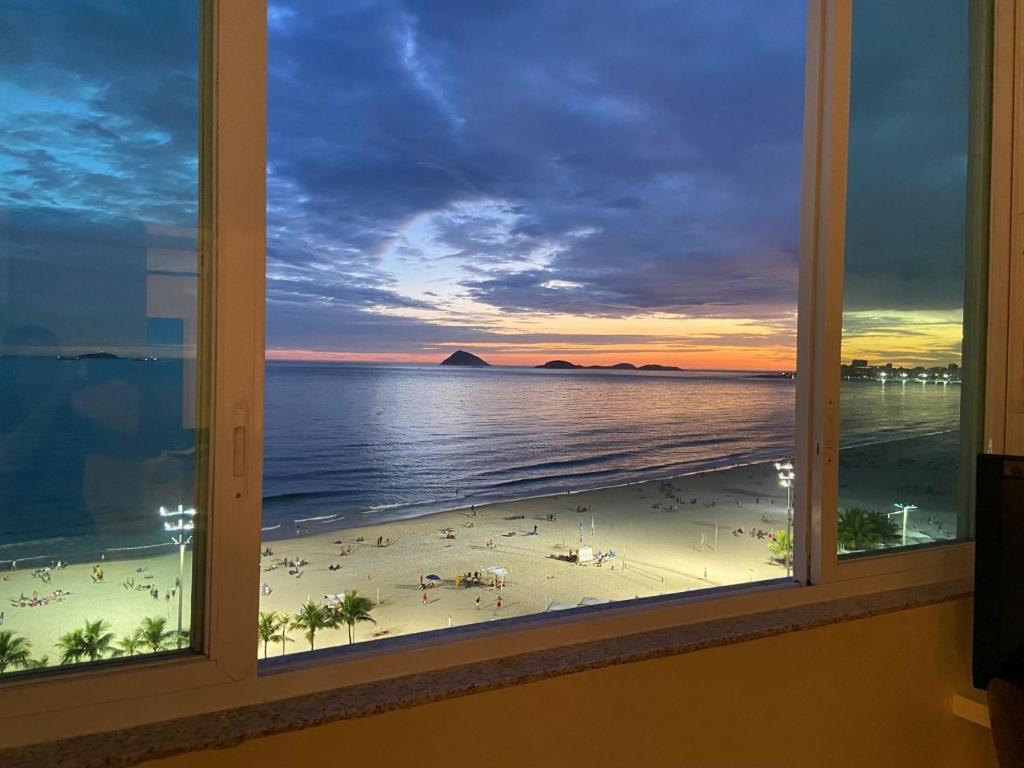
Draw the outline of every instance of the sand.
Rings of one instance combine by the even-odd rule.
[[[294,615],[302,603],[354,590],[376,603],[371,615],[377,622],[356,625],[356,642],[545,612],[551,607],[577,606],[582,601],[616,601],[786,577],[786,565],[769,555],[770,533],[787,529],[786,495],[770,462],[596,490],[508,502],[267,542],[260,561],[261,609]],[[177,575],[178,554],[104,562],[104,584],[91,582],[92,564],[77,564],[52,572],[52,585],[45,585],[27,568],[3,572],[0,590],[6,628],[30,638],[35,657],[48,653],[52,664],[60,659],[53,646],[60,634],[81,625],[86,620],[105,619],[119,638],[134,629],[145,616],[165,616],[171,629],[176,626],[178,601],[165,599]],[[952,441],[922,438],[851,449],[842,453],[844,503],[856,502],[887,511],[895,499],[920,505],[911,518],[912,542],[949,538],[956,524],[951,513],[932,507],[945,502],[953,473],[946,464]],[[72,592],[64,601],[36,607],[11,606],[20,595],[47,594],[58,588]],[[569,563],[567,556],[580,545],[607,555],[601,563]],[[315,637],[318,648],[347,642],[347,631],[326,629]],[[121,586],[127,578],[159,588],[160,598]],[[300,630],[291,630],[288,653],[309,648]],[[480,571],[484,585],[456,586],[458,577]],[[921,498],[890,499],[894,491],[917,489]],[[498,585],[487,569],[507,570],[505,584]],[[308,562],[291,575],[285,560]],[[421,579],[436,574],[436,585],[421,590]],[[929,520],[941,519],[946,530],[939,532]],[[282,654],[281,644],[272,644],[270,656]],[[768,535],[759,539],[749,534],[759,529]]]
[[[293,613],[302,601],[355,590],[379,603],[372,613],[378,624],[357,626],[357,640],[411,633],[542,612],[552,603],[576,607],[585,597],[605,601],[673,593],[786,576],[785,566],[770,560],[767,541],[748,536],[750,527],[779,531],[786,527],[786,499],[769,464],[673,479],[666,484],[654,481],[612,488],[503,503],[401,521],[271,542],[272,556],[263,556],[261,581],[273,591],[261,598],[261,610]],[[455,586],[455,577],[496,567],[508,570],[504,588]],[[577,564],[561,559],[580,546],[581,522],[583,543],[597,552],[615,552],[601,563]],[[282,558],[309,561],[298,576],[288,575],[288,567],[271,567]],[[327,631],[317,645],[348,641],[343,631]],[[420,578],[435,575],[442,579],[437,586],[421,591]],[[295,631],[296,647],[304,644],[301,634]],[[390,543],[377,547],[378,536]],[[732,535],[741,526],[745,534]]]

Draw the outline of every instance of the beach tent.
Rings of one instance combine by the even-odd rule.
[[[494,586],[501,588],[502,586],[503,588],[508,577],[508,570],[502,566],[496,565],[485,569],[486,572],[492,574],[495,578]]]
[[[549,604],[546,610],[547,612],[573,609],[575,606],[570,604],[553,601],[549,603]]]
[[[442,580],[440,576],[433,574],[429,575],[424,578],[429,581],[440,581]]]
[[[583,563],[590,562],[594,560],[592,547],[588,545],[580,545],[578,552],[578,562]]]
[[[610,602],[609,600],[604,598],[588,597],[583,597],[579,603],[579,606],[587,606],[605,604]]]

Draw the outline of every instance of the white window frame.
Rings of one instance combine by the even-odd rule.
[[[851,0],[809,0],[799,310],[796,461],[802,472],[795,499],[795,578],[719,591],[624,602],[595,613],[546,616],[482,626],[466,632],[438,633],[295,656],[295,663],[272,673],[259,672],[255,626],[258,609],[262,444],[265,265],[265,123],[266,3],[255,0],[211,0],[212,40],[212,214],[213,382],[210,500],[214,511],[209,535],[204,655],[149,659],[0,682],[0,748],[144,724],[582,642],[970,576],[974,546],[968,542],[840,562],[836,555],[838,404]],[[1024,452],[1024,431],[1018,406],[1024,392],[1024,306],[1010,306],[1009,295],[1024,296],[1024,265],[1009,256],[1024,247],[1024,172],[1010,178],[1010,155],[1024,168],[1024,142],[1013,142],[1013,125],[1024,125],[1024,58],[1019,41],[1024,40],[1024,0],[996,0],[996,28],[992,188],[1002,195],[1012,185],[1014,196],[992,212],[992,254],[988,349],[986,428],[995,450]],[[1014,66],[1018,77],[1014,110]]]

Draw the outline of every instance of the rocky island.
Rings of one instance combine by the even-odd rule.
[[[631,363],[619,363],[611,365],[590,365],[586,366],[577,364],[563,360],[552,360],[540,365],[535,366],[535,368],[542,369],[557,369],[561,370],[572,369],[595,369],[618,370],[663,371],[681,371],[682,369],[676,366],[671,366],[652,364],[643,365],[639,367]]]
[[[439,364],[445,366],[485,367],[491,365],[479,357],[462,350],[457,350]]]

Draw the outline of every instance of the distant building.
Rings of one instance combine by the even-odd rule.
[[[851,361],[851,368],[864,368],[868,367],[868,361],[861,359],[855,359]]]

